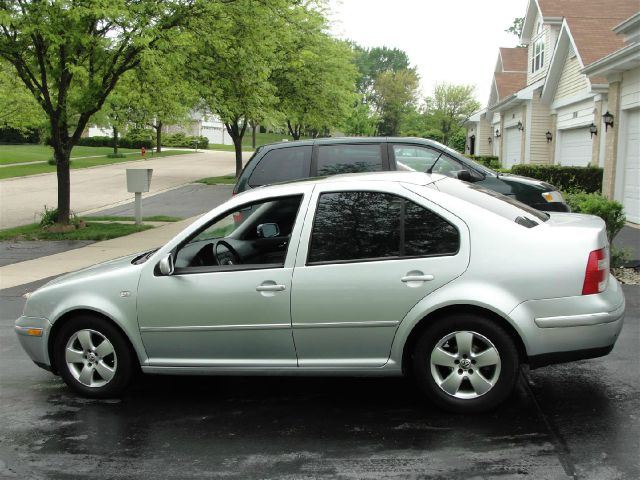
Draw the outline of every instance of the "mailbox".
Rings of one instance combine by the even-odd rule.
[[[128,192],[134,193],[141,192],[148,192],[150,188],[151,181],[153,169],[126,169],[127,181],[127,188]]]

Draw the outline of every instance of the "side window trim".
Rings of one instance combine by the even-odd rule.
[[[314,143],[312,152],[311,165],[311,170],[310,177],[318,177],[318,164],[319,148],[323,146],[348,145],[379,145],[380,149],[382,165],[382,171],[391,171],[387,143],[388,142],[380,141],[381,142],[373,141],[372,142],[342,143]]]
[[[435,258],[455,256],[460,253],[462,246],[463,233],[455,222],[453,222],[431,209],[415,201],[395,192],[384,192],[373,190],[354,190],[332,189],[323,191],[317,193],[315,205],[312,212],[308,207],[305,223],[310,220],[310,226],[307,241],[306,255],[304,261],[304,266],[308,267],[339,264],[343,264],[364,263],[380,261],[401,260],[407,260],[425,258]],[[343,193],[346,192],[356,192],[387,193],[399,197],[405,202],[411,202],[431,212],[441,218],[456,230],[458,239],[458,245],[455,252],[436,254],[430,254],[406,256],[394,256],[365,258],[361,259],[320,261],[310,262],[309,259],[311,252],[314,225],[320,202],[323,195],[334,193]],[[405,232],[400,233],[402,241],[404,243]],[[402,253],[405,249],[405,244],[400,246]],[[310,219],[306,218],[311,215]]]

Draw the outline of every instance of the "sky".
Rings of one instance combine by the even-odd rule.
[[[516,47],[517,36],[504,32],[516,17],[524,17],[528,0],[329,0],[330,16],[333,34],[340,38],[352,40],[364,47],[385,46],[404,50],[419,73],[423,95],[429,95],[436,83],[444,81],[457,84],[470,84],[476,86],[476,97],[484,107],[487,103],[499,47]]]

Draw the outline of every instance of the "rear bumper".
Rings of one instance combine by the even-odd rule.
[[[517,306],[510,315],[523,340],[531,367],[534,368],[554,363],[559,363],[607,355],[612,349],[622,328],[625,309],[625,299],[618,282],[611,276],[607,290],[600,294],[527,301]]]

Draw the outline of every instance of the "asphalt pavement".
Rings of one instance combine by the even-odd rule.
[[[60,379],[34,365],[22,350],[13,331],[13,321],[23,309],[23,295],[46,281],[0,291],[0,478],[94,479],[203,478],[247,479],[270,478],[303,479],[319,478],[356,479],[403,478],[464,479],[552,479],[635,480],[640,477],[639,453],[640,425],[640,365],[637,355],[640,328],[640,286],[623,286],[628,302],[627,319],[615,350],[607,357],[539,369],[522,376],[512,397],[498,411],[480,415],[454,415],[443,412],[428,403],[408,380],[397,378],[183,377],[143,376],[122,399],[103,401],[82,399],[71,393]]]

